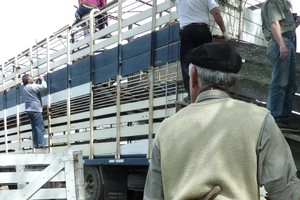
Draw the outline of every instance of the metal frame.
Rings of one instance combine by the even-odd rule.
[[[22,187],[15,190],[0,190],[0,195],[1,199],[22,199],[26,200],[31,198],[36,199],[54,199],[58,198],[84,200],[85,198],[83,174],[83,165],[81,152],[68,150],[59,154],[20,154],[0,155],[1,163],[0,169],[10,168],[14,167],[20,169],[15,172],[6,172],[0,171],[1,178],[0,183],[6,185],[17,184]],[[53,182],[63,182],[66,187],[55,188],[45,187],[46,182],[49,184]]]

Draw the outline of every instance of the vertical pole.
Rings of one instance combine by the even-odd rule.
[[[51,126],[52,122],[51,111],[51,100],[50,83],[50,74],[49,72],[51,71],[50,60],[49,41],[49,37],[47,37],[47,70],[47,103],[47,115],[48,127],[47,131],[48,139],[48,144],[49,146],[48,151],[51,152],[51,133],[52,131]]]
[[[92,159],[93,159],[94,155],[94,90],[93,92],[94,84],[93,78],[94,74],[94,70],[93,65],[92,58],[94,51],[94,14],[96,11],[96,9],[93,9],[90,13],[89,18],[89,22],[90,40],[90,51],[89,55],[90,61],[90,105],[89,109],[90,113],[90,153],[89,158]]]
[[[3,89],[4,93],[3,94],[3,98],[4,106],[3,104],[4,110],[4,126],[5,142],[5,152],[8,153],[8,140],[7,133],[8,135],[7,126],[7,109],[6,92],[5,75],[5,66],[4,64],[2,68],[3,84]]]
[[[71,145],[71,77],[70,60],[70,26],[67,30],[67,126],[68,142],[68,146],[70,149]]]
[[[121,50],[122,30],[122,4],[123,0],[119,0],[118,3],[118,49],[119,51],[118,56],[119,54],[118,60],[118,64],[117,83],[117,90],[116,109],[116,149],[115,158],[118,159],[120,158],[120,154],[121,154],[120,150],[121,126],[121,101],[121,67],[122,63]]]
[[[89,109],[90,113],[90,154],[89,158],[92,159],[93,159],[94,153],[94,94],[93,87],[94,89],[93,76],[93,63],[90,62],[90,105]],[[90,60],[91,62],[91,58],[90,56]]]
[[[96,13],[97,9],[92,9],[89,15],[89,24],[90,40],[90,56],[92,56],[94,52],[94,29],[95,31],[94,24],[94,19],[95,11]]]
[[[29,51],[30,55],[29,54],[30,58],[30,75],[33,76],[33,57],[32,53],[33,55],[32,51],[32,47],[30,47],[30,53]]]
[[[238,32],[238,37],[237,35],[238,41],[241,39],[243,27],[242,28],[243,24],[243,1],[240,1],[239,8],[239,17],[238,21],[239,19]],[[245,2],[246,4],[247,0]]]
[[[15,58],[14,64],[14,68],[16,69],[14,69],[16,84],[17,85],[16,90],[16,121],[17,125],[16,123],[18,142],[18,149],[21,149],[21,144],[20,127],[20,118],[19,114],[20,114],[19,102],[20,104],[19,99],[19,73],[18,71],[19,69],[17,61],[17,55]]]
[[[75,159],[72,151],[70,149],[66,151],[61,155],[63,157],[59,159],[64,163],[65,180],[66,186],[66,195],[67,199],[77,199],[76,196],[76,187],[74,165],[74,161]]]
[[[155,49],[155,34],[156,24],[157,4],[157,0],[153,0],[152,11],[151,40],[151,64],[150,68],[149,85],[149,117],[148,122],[149,120],[148,139],[148,149],[147,158],[151,158],[152,147],[153,141],[153,115],[154,109],[153,111],[154,99],[153,100],[154,92],[154,75]]]
[[[76,194],[76,199],[79,200],[85,200],[85,190],[84,173],[83,161],[82,152],[80,151],[73,151],[74,163],[75,184]]]

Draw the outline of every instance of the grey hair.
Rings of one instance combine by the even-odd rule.
[[[202,89],[202,91],[212,89],[212,88],[219,89],[229,92],[230,92],[232,88],[235,84],[237,81],[239,76],[237,74],[224,72],[213,70],[208,69],[204,68],[190,64],[189,67],[189,75],[191,75],[191,70],[193,66],[195,66],[195,68],[197,72],[198,78],[197,78],[199,85]]]

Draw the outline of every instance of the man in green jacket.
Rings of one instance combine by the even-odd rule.
[[[144,200],[182,200],[187,199],[246,200],[259,199],[259,188],[263,185],[272,200],[298,200],[300,196],[300,182],[296,175],[297,170],[289,147],[274,119],[267,109],[248,103],[232,99],[228,93],[237,81],[237,74],[241,67],[241,57],[226,43],[207,43],[192,50],[189,55],[190,92],[192,104],[182,109],[171,117],[163,121],[155,137],[151,160],[144,192]]]

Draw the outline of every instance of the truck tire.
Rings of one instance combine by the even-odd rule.
[[[103,198],[103,186],[98,168],[94,166],[84,166],[84,173],[85,189],[86,199],[89,200],[102,200]]]

